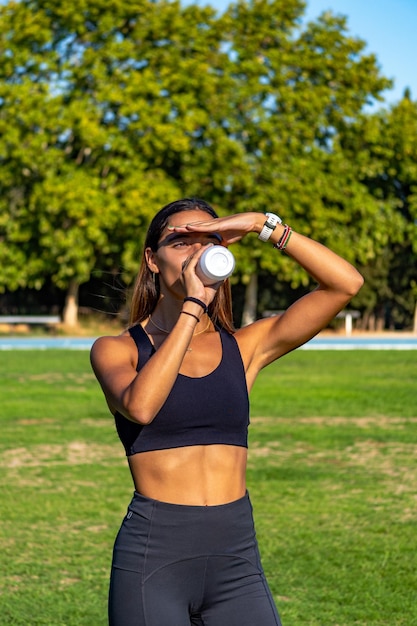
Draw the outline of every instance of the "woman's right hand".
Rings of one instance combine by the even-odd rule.
[[[223,245],[228,246],[239,241],[246,235],[251,232],[260,233],[265,221],[265,214],[254,212],[245,212],[219,218],[213,218],[206,221],[200,221],[178,226],[171,227],[174,232],[190,232],[213,233],[220,235]]]
[[[211,285],[204,285],[203,283],[197,274],[197,267],[200,258],[208,246],[202,246],[201,248],[192,254],[183,262],[182,271],[182,280],[185,292],[187,297],[194,297],[200,299],[208,306],[213,300],[223,280]]]

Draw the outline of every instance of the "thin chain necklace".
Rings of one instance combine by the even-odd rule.
[[[163,328],[158,325],[153,319],[151,315],[149,315],[149,320],[157,329],[166,334],[168,334],[172,331]],[[208,317],[208,322],[205,328],[195,333],[194,333],[193,337],[200,334],[204,333],[209,328],[211,321],[210,317],[209,319]]]

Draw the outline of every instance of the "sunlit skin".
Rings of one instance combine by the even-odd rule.
[[[129,419],[142,424],[150,423],[163,405],[179,373],[192,377],[206,376],[216,368],[222,357],[220,336],[200,306],[192,302],[183,302],[184,296],[193,296],[208,304],[213,300],[217,286],[204,286],[195,272],[197,262],[207,245],[218,243],[228,246],[250,233],[260,233],[266,218],[262,213],[244,213],[223,218],[212,219],[205,211],[193,210],[172,215],[168,226],[161,235],[157,252],[146,249],[146,260],[151,271],[159,274],[161,297],[151,317],[143,321],[142,325],[157,350],[140,372],[136,372],[137,350],[135,343],[127,332],[118,337],[103,337],[95,343],[92,353],[92,363],[112,412],[118,411]],[[297,233],[293,233],[286,252],[318,282],[317,289],[297,301],[281,316],[260,320],[235,332],[245,369],[247,385],[249,391],[261,369],[311,338],[341,310],[362,285],[362,277],[351,265],[322,245]],[[230,502],[243,496],[246,489],[245,479],[247,451],[244,447],[217,444],[150,451],[130,456],[129,463],[136,490],[147,497],[171,503],[193,505],[215,505]],[[277,242],[283,233],[283,226],[279,224],[274,231],[268,244]],[[192,316],[179,314],[183,310],[199,317],[199,322]]]

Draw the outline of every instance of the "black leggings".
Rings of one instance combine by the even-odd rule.
[[[248,495],[232,503],[216,506],[189,506],[169,504],[149,499],[135,493],[115,542],[109,596],[109,626],[282,626],[262,569],[254,529],[251,504]]]

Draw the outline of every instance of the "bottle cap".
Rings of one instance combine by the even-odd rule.
[[[201,256],[197,268],[197,274],[205,285],[213,284],[226,279],[232,274],[235,266],[235,260],[233,255],[226,247],[219,245],[214,245],[207,248]]]

